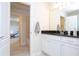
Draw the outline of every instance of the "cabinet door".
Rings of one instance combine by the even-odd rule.
[[[31,56],[39,55],[41,51],[41,44],[39,43],[41,43],[40,39],[40,35],[36,35],[35,33],[30,33],[31,35],[30,34],[31,37],[29,38],[33,39],[29,42],[31,42],[30,48],[31,46],[30,52]]]
[[[47,40],[47,39],[45,35],[42,35],[42,41],[41,39],[42,43],[42,51],[47,54],[48,54],[47,45],[48,47]]]
[[[48,54],[52,56],[59,56],[60,54],[60,42],[58,41],[56,41],[52,39],[53,40],[49,39],[48,43],[46,44],[48,44],[47,48],[48,50]]]
[[[63,44],[63,42],[73,44],[75,39],[70,37],[62,37],[61,35],[60,39],[61,37],[60,42],[61,40]]]
[[[64,44],[66,43],[62,44],[61,49],[61,55],[64,56],[79,56],[79,47],[73,46],[74,45]]]
[[[60,55],[60,42],[59,41],[60,37],[47,35],[41,35],[43,36],[42,39],[42,51],[43,51],[48,55],[52,56],[56,56]]]

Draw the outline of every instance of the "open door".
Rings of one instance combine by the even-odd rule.
[[[11,56],[16,56],[14,55],[18,56],[16,55],[22,56],[26,56],[30,55],[30,7],[31,6],[20,3],[16,2],[15,4],[15,2],[11,2],[11,16],[13,16],[13,15],[17,17],[19,21],[18,20],[19,23],[18,28],[19,26],[18,30],[19,28],[19,36],[18,43],[15,43],[19,46],[17,47],[15,48],[17,49],[12,48],[15,50],[11,50]],[[14,45],[15,45],[15,44],[14,43]],[[11,45],[11,47],[12,47],[12,46]]]

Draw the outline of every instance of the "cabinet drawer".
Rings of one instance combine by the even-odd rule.
[[[62,37],[61,36],[60,41],[68,43],[74,43],[74,38],[66,37]]]
[[[61,47],[61,55],[64,56],[79,56],[79,47],[77,46],[66,44],[62,44]]]

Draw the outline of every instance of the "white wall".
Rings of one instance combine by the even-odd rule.
[[[59,10],[57,9],[52,8],[50,12],[50,30],[57,30],[57,26],[60,22],[60,17],[59,19],[60,14],[59,16]]]
[[[31,7],[30,18],[30,45],[31,49],[30,47],[31,55],[39,55],[37,54],[41,53],[41,42],[39,41],[41,41],[39,36],[41,35],[36,35],[34,32],[35,27],[37,20],[40,24],[41,30],[49,30],[49,13],[48,8],[46,3],[41,3],[43,2],[39,3],[31,3]]]
[[[11,27],[9,26],[10,25],[10,3],[7,2],[0,2],[0,21],[1,21],[1,24],[0,25],[2,26],[0,27],[0,31],[2,31],[2,34],[0,33],[3,36],[5,37],[2,40],[0,40],[0,55],[4,56],[4,55],[10,55],[10,31],[9,28]],[[1,43],[3,43],[1,44]],[[2,45],[2,44],[4,44]]]
[[[40,21],[41,30],[49,30],[49,11],[48,7],[46,3],[38,2],[34,3],[31,3],[31,13],[30,13],[32,21],[33,21],[31,24],[35,24],[30,26],[33,28],[30,29],[33,29],[32,32],[34,29],[35,28],[32,26],[34,26],[38,20],[39,23]],[[32,16],[32,14],[33,14],[33,15]],[[33,20],[33,19],[34,19],[35,20]]]

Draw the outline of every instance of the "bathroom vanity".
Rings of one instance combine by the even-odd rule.
[[[42,52],[46,53],[46,55],[55,56],[79,56],[79,10],[68,11],[68,13],[66,10],[65,14],[62,10],[62,12],[60,10],[60,13],[59,13],[55,14],[52,12],[54,12],[53,9],[51,13],[53,14],[49,15],[51,16],[50,20],[50,24],[48,25],[50,25],[49,30],[42,30],[41,35],[42,48]],[[63,14],[61,15],[59,14],[61,13],[62,13]]]
[[[79,56],[79,36],[71,36],[62,34],[58,34],[60,33],[56,31],[42,31],[41,34],[41,38],[42,46],[41,44],[42,48],[42,52],[46,54],[46,55],[53,56]]]

